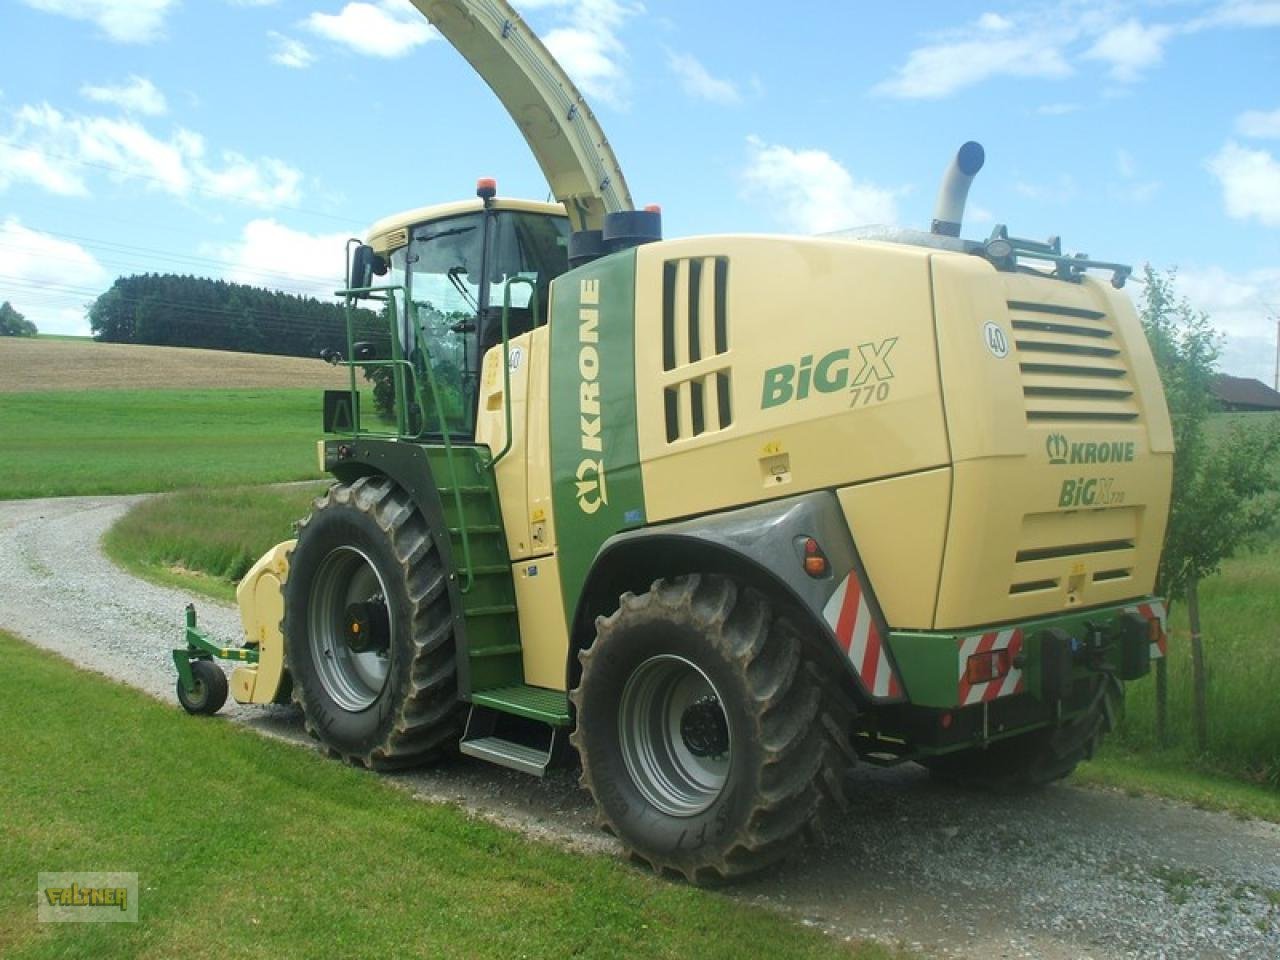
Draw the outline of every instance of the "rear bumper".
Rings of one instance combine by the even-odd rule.
[[[1077,681],[1108,672],[1121,680],[1134,680],[1148,673],[1150,662],[1165,654],[1164,603],[1156,597],[1142,600],[1069,614],[965,632],[889,632],[888,647],[907,701],[913,706],[949,709],[972,707],[1011,698],[1030,698],[1048,706],[1068,698]]]

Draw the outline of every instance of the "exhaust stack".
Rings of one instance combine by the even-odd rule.
[[[969,188],[975,175],[982,169],[985,159],[985,149],[975,141],[968,141],[960,147],[948,168],[943,180],[936,204],[931,229],[932,234],[959,238]]]

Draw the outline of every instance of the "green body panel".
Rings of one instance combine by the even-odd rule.
[[[559,277],[553,287],[550,328],[550,401],[552,493],[561,581],[567,621],[572,622],[581,590],[594,557],[605,540],[621,530],[643,526],[646,516],[636,428],[634,337],[635,250],[627,250],[595,261]]]
[[[959,648],[965,639],[979,634],[1016,626],[1023,631],[1024,681],[1026,692],[1038,696],[1041,689],[1040,647],[1033,638],[1038,631],[1050,628],[1062,629],[1072,636],[1081,635],[1089,627],[1114,631],[1116,622],[1128,605],[1123,605],[1039,619],[1002,627],[975,628],[967,631],[942,633],[909,631],[891,631],[888,644],[910,703],[915,706],[939,708],[958,708]],[[1121,654],[1118,643],[1113,643],[1106,650],[1105,657],[1110,668],[1119,670]],[[1086,676],[1090,671],[1081,666],[1077,671],[1078,676]]]

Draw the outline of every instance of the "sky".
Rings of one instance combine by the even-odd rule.
[[[1224,334],[1222,370],[1273,382],[1280,303],[1280,0],[1024,0],[1012,3],[706,0],[515,0],[514,4],[581,88],[611,140],[637,204],[660,203],[667,237],[730,232],[820,233],[872,223],[928,228],[939,180],[956,147],[969,138],[985,144],[988,162],[972,188],[964,235],[983,239],[998,222],[1023,238],[1061,237],[1065,249],[1110,261],[1177,269],[1179,290]],[[88,333],[85,307],[122,273],[169,272],[213,276],[324,297],[341,284],[345,240],[391,212],[472,196],[477,176],[496,176],[502,195],[546,199],[547,187],[519,133],[487,86],[406,0],[0,0],[0,294],[47,333]]]

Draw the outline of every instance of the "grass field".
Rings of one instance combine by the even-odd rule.
[[[610,858],[571,854],[472,819],[456,808],[419,802],[378,777],[218,721],[191,717],[0,634],[0,699],[12,724],[0,744],[0,953],[8,960],[39,958],[429,957],[433,958],[602,957],[737,958],[751,956],[887,958],[902,955],[876,947],[839,944],[773,914],[643,873]],[[139,873],[139,923],[37,924],[35,888],[38,871],[126,871]]]
[[[125,390],[0,394],[0,415],[7,427],[0,434],[0,499],[49,496],[127,493],[296,480],[318,477],[314,443],[321,435],[321,394],[317,389],[239,390]]]
[[[287,357],[171,347],[100,343],[88,339],[51,336],[32,338],[0,337],[0,394],[45,391],[306,387],[340,389],[348,384],[346,369],[329,366],[318,359]]]
[[[284,487],[259,487],[182,491],[142,502],[128,513],[104,536],[103,545],[110,557],[128,570],[153,581],[196,591],[220,600],[234,600],[235,584],[264,552],[280,541],[293,537],[293,523],[307,515],[312,499],[325,489],[323,483]]]
[[[1191,665],[1185,605],[1175,605],[1171,619],[1170,655],[1168,661],[1171,748],[1164,752],[1166,760],[1177,760],[1204,773],[1221,773],[1280,790],[1280,650],[1280,537],[1258,552],[1246,553],[1227,561],[1221,573],[1201,585],[1201,613],[1208,677],[1209,752],[1203,756],[1196,755],[1193,744]],[[1143,753],[1155,753],[1155,683],[1149,679],[1130,685],[1128,713],[1118,739],[1127,750]]]

